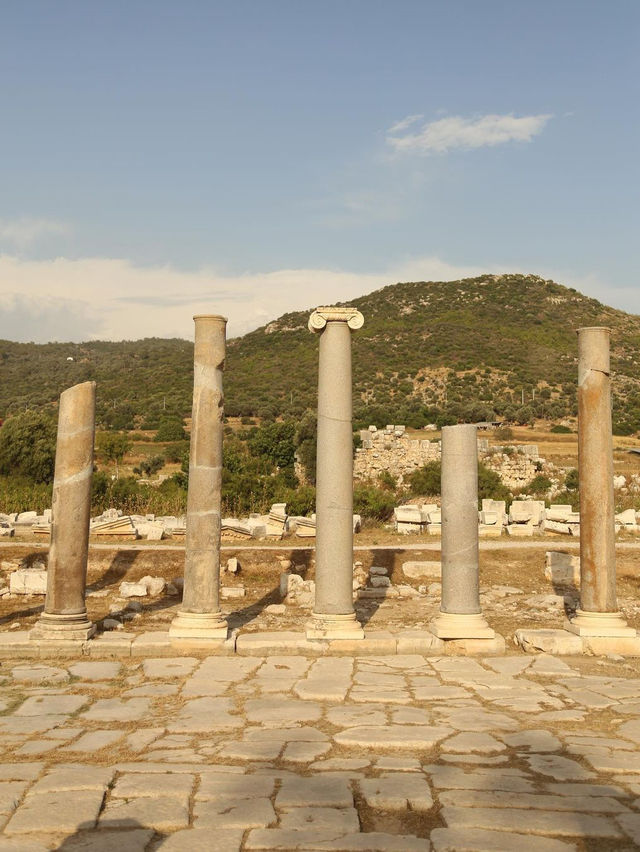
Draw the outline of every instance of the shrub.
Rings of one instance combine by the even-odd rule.
[[[524,490],[528,493],[538,496],[547,494],[552,486],[551,480],[545,474],[537,474],[527,485]]]
[[[501,441],[506,441],[513,440],[514,434],[512,429],[508,426],[503,426],[495,429],[493,434],[495,438]]]
[[[571,434],[572,430],[568,427],[564,425],[560,424],[555,424],[551,427],[550,432],[556,434]]]
[[[579,475],[577,469],[573,468],[567,472],[565,479],[565,489],[570,490],[577,490],[579,487]]]
[[[365,518],[370,518],[382,521],[388,520],[392,514],[396,503],[394,495],[388,491],[374,486],[370,484],[362,484],[354,486],[353,498],[354,512],[359,514]]]
[[[511,500],[511,495],[508,489],[502,482],[498,474],[494,471],[487,468],[483,463],[478,462],[478,495],[479,505],[483,499],[505,500],[508,504]]]
[[[180,463],[184,456],[184,454],[189,452],[189,441],[180,441],[173,443],[167,445],[164,450],[164,456],[167,462],[172,463]]]
[[[0,430],[0,474],[16,476],[35,483],[48,483],[53,482],[56,445],[56,423],[48,413],[29,410],[8,419]]]
[[[408,476],[408,481],[410,489],[410,493],[415,496],[438,496],[441,492],[441,462],[433,461],[428,463],[418,470]]]
[[[154,441],[160,442],[181,441],[185,439],[186,437],[182,418],[166,418],[160,422]]]
[[[397,481],[395,477],[388,471],[381,471],[378,477],[378,482],[380,487],[388,491],[395,492],[397,485]]]

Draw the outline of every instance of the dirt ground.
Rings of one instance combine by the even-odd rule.
[[[561,627],[566,615],[571,615],[580,595],[576,588],[555,587],[544,575],[545,550],[562,550],[578,554],[576,540],[548,539],[481,542],[480,563],[481,602],[486,616],[494,628],[506,637],[509,649],[514,650],[513,635],[518,627]],[[168,582],[183,575],[184,549],[170,542],[159,544],[127,543],[91,546],[88,569],[87,606],[89,617],[96,622],[110,616],[122,619],[127,630],[164,630],[180,606],[180,597],[165,592],[154,598],[122,599],[118,593],[121,581],[135,581],[147,575],[164,578]],[[283,603],[279,590],[280,574],[288,567],[309,581],[315,578],[314,548],[286,542],[263,546],[223,546],[222,567],[230,556],[237,556],[241,571],[236,575],[222,572],[223,610],[228,614],[230,626],[246,632],[274,630],[303,630],[311,608],[286,604],[284,612],[269,610],[270,605]],[[439,540],[422,541],[389,533],[384,542],[366,542],[367,536],[356,535],[354,558],[367,569],[374,565],[386,567],[393,586],[383,597],[358,599],[355,606],[359,618],[371,631],[425,628],[440,608],[440,583],[434,580],[405,578],[401,566],[408,561],[436,561],[440,560]],[[617,565],[619,606],[630,624],[640,630],[640,542],[632,540],[618,544]],[[0,630],[26,629],[34,624],[44,605],[44,596],[13,596],[0,599]],[[0,545],[0,566],[6,582],[7,573],[22,561],[36,562],[46,557],[47,545],[25,541]],[[245,596],[225,599],[225,588],[243,587]]]

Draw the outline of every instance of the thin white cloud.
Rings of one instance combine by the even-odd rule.
[[[5,219],[0,219],[0,244],[8,245],[21,250],[36,243],[44,238],[69,235],[71,229],[67,223],[46,219],[25,217],[13,220]]]
[[[513,141],[528,142],[541,132],[552,116],[545,114],[517,117],[513,115],[502,115],[491,114],[474,118],[464,118],[460,116],[451,116],[423,124],[421,128],[415,132],[398,135],[398,128],[402,129],[402,121],[395,124],[387,133],[387,141],[396,153],[441,154],[454,149],[474,149],[482,147],[489,147]],[[405,121],[416,117],[410,116]]]
[[[397,122],[390,127],[387,132],[388,134],[398,133],[408,128],[418,121],[423,118],[423,114],[413,114]]]
[[[200,313],[219,313],[229,317],[228,336],[242,335],[290,311],[311,309],[317,305],[344,302],[390,284],[405,281],[447,281],[489,273],[536,272],[627,311],[640,312],[640,290],[632,286],[613,295],[611,288],[593,276],[578,277],[566,270],[534,269],[517,264],[455,265],[434,256],[412,258],[377,271],[352,272],[339,269],[298,268],[226,276],[209,269],[190,272],[166,266],[139,267],[123,259],[91,258],[36,261],[0,254],[0,339],[42,342],[54,340],[65,341],[138,339],[151,336],[193,338],[193,315]]]

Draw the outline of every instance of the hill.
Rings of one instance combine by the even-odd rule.
[[[627,433],[640,430],[640,318],[606,306],[571,289],[533,275],[488,275],[452,282],[416,282],[391,285],[352,301],[365,314],[364,328],[353,336],[354,412],[357,424],[399,422],[418,427],[435,419],[506,419],[526,422],[531,416],[561,418],[576,413],[576,328],[587,325],[611,326],[616,432]],[[0,342],[0,416],[22,408],[50,404],[69,385],[88,379],[97,380],[100,424],[117,428],[150,427],[172,412],[187,417],[191,408],[192,344],[181,340],[148,339],[134,342],[35,345]],[[289,313],[257,330],[227,343],[226,404],[228,415],[270,417],[285,415],[297,418],[316,405],[317,338],[307,331],[308,312]]]

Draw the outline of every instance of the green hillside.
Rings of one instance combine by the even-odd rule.
[[[533,275],[484,276],[452,282],[397,283],[352,301],[365,316],[365,327],[353,336],[354,384],[354,414],[359,424],[394,422],[419,426],[438,418],[526,420],[530,416],[559,418],[575,412],[577,327],[587,325],[611,326],[616,431],[628,432],[640,430],[640,317],[615,310],[572,290]],[[147,339],[135,342],[34,345],[0,341],[0,418],[19,410],[51,404],[65,387],[91,378],[98,382],[98,414],[101,425],[117,428],[154,427],[162,417],[175,413],[187,417],[191,408],[192,344],[181,340]],[[226,408],[229,415],[272,417],[282,415],[297,417],[315,407],[318,341],[307,329],[308,312],[289,313],[246,336],[229,341],[226,378]]]

